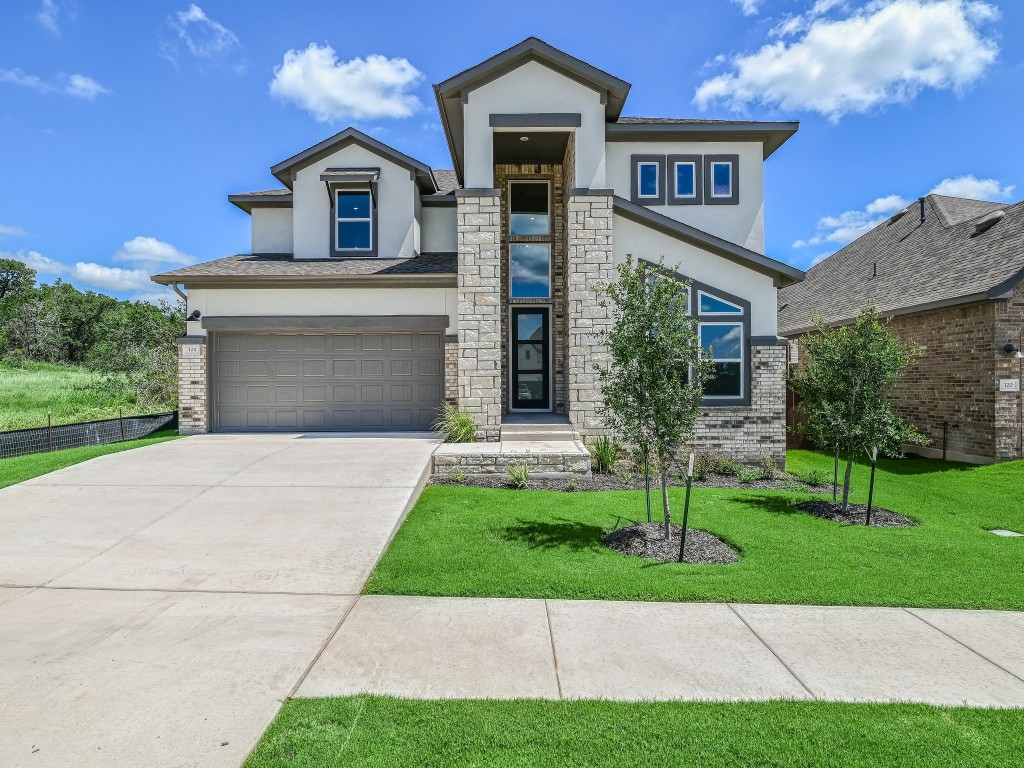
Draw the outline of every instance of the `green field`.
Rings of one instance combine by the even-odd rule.
[[[370,696],[290,700],[245,762],[245,768],[317,768],[335,766],[386,768],[391,766],[521,768],[548,766],[583,766],[617,768],[661,766],[699,766],[703,768],[758,766],[822,768],[941,766],[951,768],[1018,766],[1024,747],[1024,711],[945,708],[906,704],[852,704],[817,702],[713,703],[620,703],[596,701],[417,701]]]
[[[880,462],[874,502],[920,522],[912,528],[875,528],[831,522],[792,509],[792,502],[813,498],[808,493],[704,488],[694,489],[691,524],[714,533],[741,551],[741,561],[724,566],[663,563],[620,555],[602,545],[603,533],[639,520],[645,511],[642,491],[585,492],[519,491],[450,486],[428,486],[380,561],[365,591],[378,594],[667,601],[691,601],[1024,609],[1024,538],[1000,538],[986,529],[1007,528],[1024,532],[1024,506],[1021,502],[1024,461],[977,467],[916,458]],[[831,473],[832,457],[804,451],[790,452],[788,469],[799,473],[815,468]],[[854,501],[866,502],[868,467],[859,464],[854,471]],[[670,493],[679,521],[684,491],[676,488]]]
[[[101,388],[101,375],[81,367],[32,362],[22,367],[13,367],[0,364],[0,431],[46,426],[48,412],[52,413],[54,425],[116,417],[120,407],[126,416],[140,413],[131,397],[116,397]]]

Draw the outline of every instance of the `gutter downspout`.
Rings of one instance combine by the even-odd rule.
[[[175,293],[187,304],[187,295],[179,288],[179,284],[175,282],[171,282],[170,286]]]

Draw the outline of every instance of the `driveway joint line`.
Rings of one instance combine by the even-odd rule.
[[[761,637],[745,618],[741,614],[733,603],[725,603],[754,636],[779,662],[816,702],[820,699],[804,682],[788,663],[777,653],[765,639]]]
[[[185,588],[178,589],[162,587],[115,587],[76,585],[52,585],[48,584],[36,585],[0,584],[0,588],[12,588],[36,590],[41,589],[47,590],[121,592],[138,593],[152,592],[165,593],[198,594],[272,595],[304,597],[358,597],[353,593],[315,592],[305,592],[274,590],[270,591]]]
[[[352,611],[358,603],[362,596],[358,595],[345,610],[337,623],[317,652],[300,676],[298,680],[289,692],[286,698],[289,699],[293,698],[301,686],[330,644]]]
[[[1000,670],[1021,682],[1024,683],[1024,678],[1021,677],[979,651],[973,648],[965,642],[952,635],[941,628],[930,622],[910,608],[904,606],[902,610],[918,619],[926,625],[964,648]]]
[[[543,600],[548,631],[551,648],[554,671],[559,698],[561,700],[565,699],[560,679],[557,655],[555,642],[549,607],[549,601],[546,599]]]

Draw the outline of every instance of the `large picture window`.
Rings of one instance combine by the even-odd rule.
[[[335,196],[335,251],[354,254],[374,252],[373,236],[373,202],[370,190],[338,190]]]
[[[705,386],[705,398],[740,398],[743,394],[743,356],[744,344],[742,323],[710,322],[702,321],[699,326],[700,343],[705,355],[709,355],[714,362],[715,375]]]

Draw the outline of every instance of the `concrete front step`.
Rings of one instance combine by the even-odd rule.
[[[439,445],[432,456],[432,470],[434,475],[444,475],[455,471],[470,475],[505,474],[510,463],[523,462],[529,464],[531,477],[550,477],[587,476],[591,475],[591,456],[582,442],[561,440],[528,441],[506,440],[499,442],[483,442]]]
[[[579,435],[569,423],[502,423],[500,433],[500,441],[505,442],[521,442],[525,441],[532,442],[558,442],[562,441],[571,442],[579,440]]]

